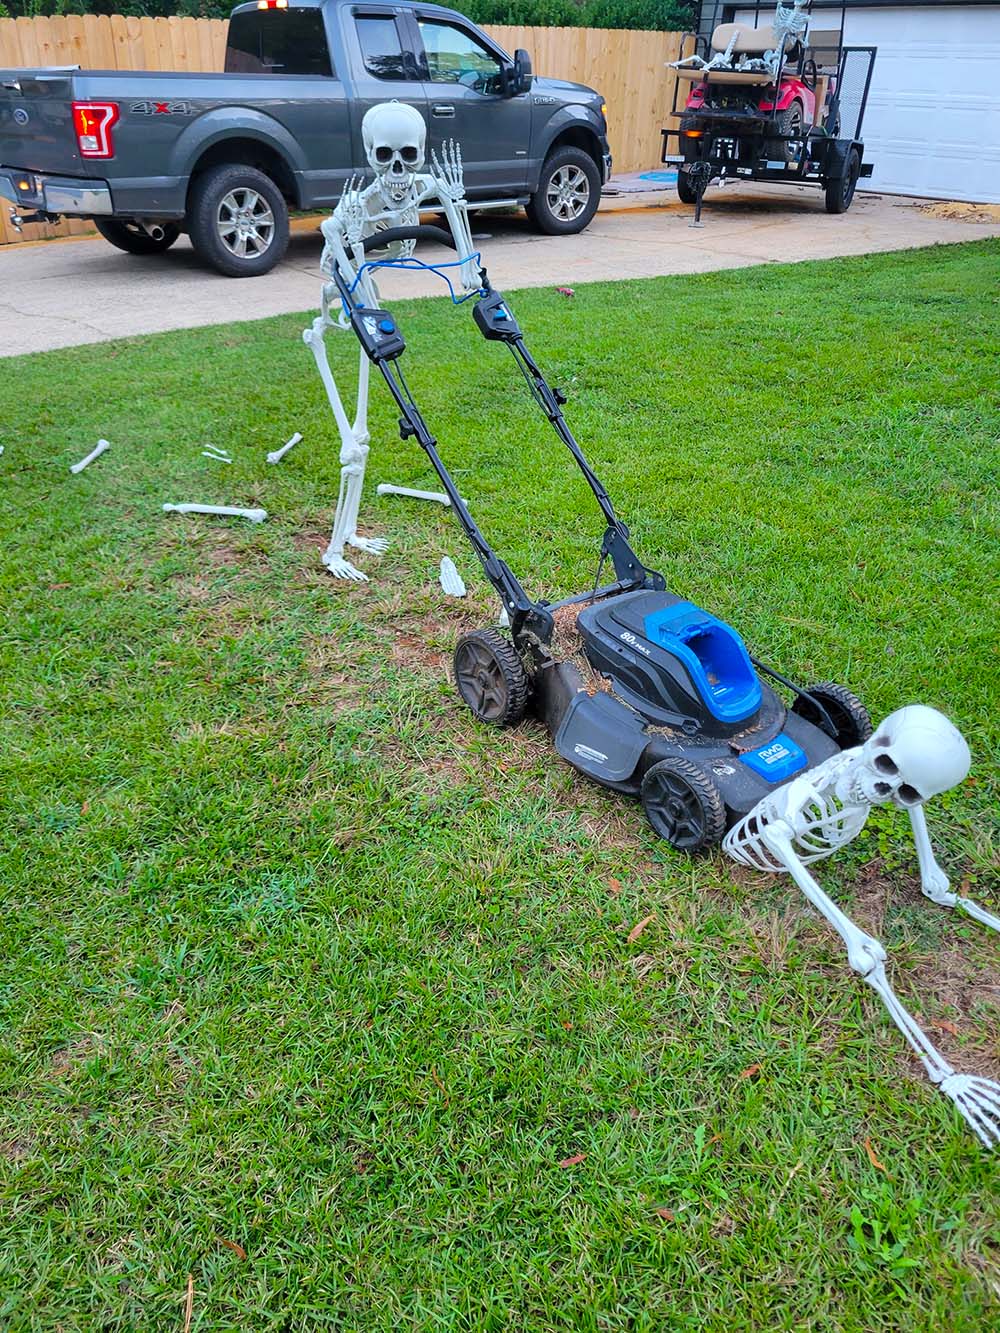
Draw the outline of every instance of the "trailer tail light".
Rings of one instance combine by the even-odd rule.
[[[81,157],[95,159],[108,159],[115,156],[111,128],[119,120],[119,104],[112,102],[74,102],[72,106],[73,122]]]

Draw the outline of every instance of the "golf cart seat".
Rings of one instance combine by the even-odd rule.
[[[755,28],[736,23],[724,23],[716,26],[712,35],[710,56],[714,57],[725,52],[735,34],[736,39],[732,54],[735,59],[741,56],[759,57],[776,46],[774,31],[770,24]],[[743,71],[734,71],[724,68],[711,70],[683,68],[677,71],[679,77],[696,81],[706,81],[755,85],[766,85],[771,82],[770,76],[763,72]]]
[[[711,42],[712,54],[725,52],[735,34],[736,38],[733,54],[761,55],[777,46],[773,27],[769,24],[754,28],[736,23],[718,24],[713,33]]]

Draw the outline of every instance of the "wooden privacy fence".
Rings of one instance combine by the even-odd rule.
[[[660,159],[660,128],[673,123],[669,118],[676,76],[663,65],[679,55],[682,37],[680,33],[484,25],[489,33],[510,52],[521,46],[530,53],[535,74],[586,83],[601,92],[607,103],[610,140],[617,173],[654,168]],[[185,18],[134,18],[116,15],[0,19],[0,68],[75,65],[90,69],[218,72],[223,69],[227,21]],[[21,237],[8,225],[6,205],[0,212],[0,244],[92,231],[90,224],[82,221],[26,227]]]

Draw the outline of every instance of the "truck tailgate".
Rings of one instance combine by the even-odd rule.
[[[92,176],[97,165],[80,158],[72,120],[73,75],[77,72],[53,69],[0,69],[0,164],[37,172],[59,173],[76,176]]]

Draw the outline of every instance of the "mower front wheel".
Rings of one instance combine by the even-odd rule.
[[[514,725],[522,720],[526,710],[530,691],[528,674],[512,643],[495,629],[481,629],[463,636],[456,646],[454,657],[455,680],[459,694],[478,720],[497,727]]]
[[[853,748],[866,742],[873,732],[870,716],[862,702],[848,688],[832,682],[823,682],[806,688],[806,694],[796,697],[791,711],[816,727],[825,731],[824,719],[818,707],[817,702],[827,714],[835,729],[835,742],[841,750]]]
[[[645,813],[655,832],[677,850],[690,852],[719,843],[725,831],[726,820],[725,807],[720,791],[709,774],[691,761],[678,757],[669,757],[652,765],[643,778],[640,794]]]

